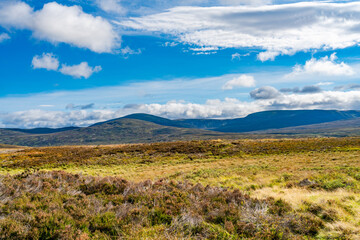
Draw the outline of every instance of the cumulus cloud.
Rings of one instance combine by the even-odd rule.
[[[241,75],[238,77],[236,77],[229,81],[225,83],[222,87],[223,90],[231,90],[235,88],[242,87],[254,87],[256,84],[256,82],[253,76],[245,75]]]
[[[303,75],[313,75],[336,76],[351,76],[355,74],[355,72],[352,67],[348,65],[343,62],[337,62],[337,57],[335,52],[329,56],[326,56],[320,59],[312,58],[306,62],[304,66],[300,65],[295,66],[292,73],[286,76],[290,78]]]
[[[250,92],[251,99],[252,98],[257,100],[260,99],[273,99],[279,96],[280,94],[280,92],[276,89],[273,87],[269,86],[265,86],[256,89]]]
[[[33,57],[32,64],[33,69],[45,69],[49,70],[58,71],[63,74],[73,76],[71,77],[78,78],[82,78],[82,77],[86,79],[88,78],[94,73],[98,72],[102,70],[101,66],[91,67],[89,66],[87,62],[83,62],[77,65],[67,66],[69,65],[63,64],[62,65],[62,66],[59,70],[59,62],[58,58],[51,53],[43,53],[41,56],[37,55]]]
[[[1,33],[0,36],[0,43],[11,38],[7,33]]]
[[[87,79],[88,78],[94,73],[96,73],[102,70],[101,66],[91,67],[89,66],[87,62],[82,62],[81,64],[69,66],[65,64],[62,64],[62,66],[59,70],[62,74],[69,75],[76,78],[83,78]]]
[[[0,24],[5,26],[8,27],[14,27],[22,29],[31,28],[32,28],[34,19],[34,13],[32,8],[27,4],[23,2],[14,1],[12,2],[4,2],[0,4]]]
[[[13,1],[15,2],[7,2],[0,4],[0,25],[20,29],[27,29],[32,31],[34,37],[42,40],[46,40],[53,43],[65,43],[82,48],[86,48],[98,53],[111,52],[119,45],[119,38],[113,27],[108,21],[101,17],[96,17],[86,13],[78,6],[66,6],[53,2],[45,4],[42,9],[36,11],[27,4],[23,2]]]
[[[246,47],[263,49],[264,51],[257,56],[260,61],[272,60],[279,55],[291,55],[299,51],[308,51],[316,49],[341,49],[358,45],[360,41],[360,2],[353,2],[341,3],[312,1],[287,4],[259,6],[203,7],[175,7],[163,12],[139,17],[135,17],[119,22],[119,25],[140,31],[169,34],[176,37],[178,41],[203,47],[238,48]]]
[[[57,71],[59,67],[59,61],[57,57],[56,57],[51,53],[43,53],[42,56],[37,55],[33,57],[32,64],[33,69],[44,69]]]
[[[305,93],[303,94],[312,93],[317,93],[322,91],[322,89],[318,86],[306,86],[302,88],[297,87],[291,88],[284,88],[280,89],[280,92],[287,93]]]

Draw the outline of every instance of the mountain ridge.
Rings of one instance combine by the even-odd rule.
[[[43,128],[37,129],[0,129],[0,143],[5,144],[28,146],[84,145],[103,144],[130,143],[139,143],[168,141],[191,140],[198,140],[226,138],[226,139],[298,136],[314,136],[316,132],[320,136],[332,136],[335,131],[341,135],[352,135],[356,134],[360,135],[360,111],[352,110],[348,111],[328,110],[276,110],[254,113],[243,118],[229,119],[181,119],[173,120],[148,114],[139,113],[129,115],[119,118],[97,123],[90,126],[81,128],[73,127],[54,129]],[[316,131],[316,124],[323,126],[321,131]],[[352,129],[350,122],[343,122],[353,120],[354,127]],[[341,130],[346,128],[346,131]]]

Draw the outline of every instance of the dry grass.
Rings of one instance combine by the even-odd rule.
[[[155,181],[163,179],[206,185],[234,190],[238,189],[254,198],[264,199],[271,197],[277,200],[281,199],[290,205],[293,213],[302,214],[309,214],[323,223],[323,227],[318,233],[317,238],[324,239],[358,239],[360,223],[360,138],[324,138],[326,139],[266,140],[247,140],[231,141],[227,140],[182,142],[170,143],[102,146],[31,148],[15,152],[0,153],[0,174],[17,174],[27,169],[39,169],[43,171],[61,170],[74,174],[81,174],[93,176],[115,176],[134,182],[142,182],[148,179]],[[169,237],[163,226],[135,229],[134,236],[146,236],[150,239],[165,239]],[[309,183],[304,186],[298,184],[305,180]],[[172,234],[172,239],[176,239],[177,235]]]

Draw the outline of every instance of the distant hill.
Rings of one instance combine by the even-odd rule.
[[[285,110],[281,111],[268,111],[251,114],[244,118],[235,119],[231,120],[226,124],[213,130],[217,131],[226,132],[245,132],[268,129],[289,127],[296,126],[313,124],[322,123],[340,120],[345,120],[360,117],[360,111],[347,111],[325,110]]]
[[[77,129],[79,129],[79,127],[66,127],[64,128],[43,128],[25,129],[19,129],[15,128],[3,129],[6,130],[16,131],[18,132],[34,134],[46,134],[60,132]]]
[[[289,111],[286,110],[282,111],[268,111],[251,114],[243,118],[219,120],[209,119],[188,119],[172,120],[147,114],[133,114],[120,118],[98,123],[88,127],[80,128],[73,127],[56,129],[43,128],[37,129],[0,129],[0,143],[25,146],[81,145],[131,143],[138,143],[185,140],[226,138],[228,139],[243,138],[277,137],[296,136],[349,136],[360,135],[360,111],[313,110],[299,110]]]
[[[289,135],[287,136],[293,135],[302,136],[300,135],[309,136],[316,136],[337,137],[360,136],[360,118],[356,118],[354,119],[342,120],[323,123],[307,125],[303,125],[294,127],[290,127],[277,129],[273,129],[257,131],[249,132],[249,134],[274,135]]]
[[[9,130],[2,134],[0,130],[0,143],[12,144],[26,146],[47,146],[70,145],[85,145],[108,144],[133,143],[142,143],[184,140],[205,139],[228,138],[234,138],[241,137],[233,134],[226,134],[198,129],[180,128],[161,125],[136,119],[122,118],[93,125],[89,127],[47,134],[27,134]]]
[[[246,132],[260,130],[289,127],[312,124],[322,123],[340,120],[345,120],[360,117],[360,111],[348,111],[326,110],[275,110],[273,111],[267,111],[254,113],[242,118],[220,120],[208,119],[193,119],[171,120],[146,114],[134,114],[124,117],[126,118],[137,119],[151,122],[162,125],[189,128],[196,128],[222,132]]]

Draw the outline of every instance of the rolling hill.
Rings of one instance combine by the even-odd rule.
[[[313,110],[295,110],[293,111],[268,111],[251,114],[243,118],[219,120],[213,119],[188,119],[172,120],[147,114],[134,114],[104,122],[97,123],[91,126],[82,128],[72,127],[53,129],[44,128],[36,129],[0,129],[0,143],[5,144],[28,146],[85,145],[131,143],[139,143],[169,141],[206,139],[215,139],[222,138],[226,139],[299,136],[356,136],[360,135],[360,111]]]
[[[108,144],[131,143],[139,143],[156,142],[182,140],[207,139],[222,138],[230,138],[241,137],[234,134],[226,134],[198,129],[180,128],[160,125],[150,122],[134,119],[122,118],[87,127],[47,134],[28,134],[21,132],[9,130],[4,130],[0,131],[0,143],[7,144],[12,144],[24,146],[47,146],[70,145],[85,145]]]
[[[352,119],[360,117],[360,111],[315,110],[275,110],[273,111],[265,111],[251,114],[243,118],[218,120],[212,119],[193,119],[171,120],[146,114],[134,114],[124,117],[126,118],[142,120],[152,122],[161,125],[188,128],[196,128],[222,132],[247,132],[260,130],[273,129],[321,123],[343,120]]]

